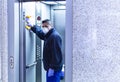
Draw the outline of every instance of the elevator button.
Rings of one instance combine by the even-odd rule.
[[[10,63],[10,68],[13,69],[14,67],[14,63]]]
[[[10,58],[10,62],[14,62],[14,59],[11,55]]]
[[[42,19],[40,18],[42,17],[38,16],[37,19],[39,21]]]

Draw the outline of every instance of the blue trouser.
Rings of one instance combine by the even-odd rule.
[[[60,82],[60,75],[61,71],[54,71],[54,76],[48,77],[48,70],[46,73],[46,82]]]

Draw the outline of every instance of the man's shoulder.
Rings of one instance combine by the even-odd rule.
[[[52,34],[51,36],[54,37],[60,37],[60,34],[55,30]]]

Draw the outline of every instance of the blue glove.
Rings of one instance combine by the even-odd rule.
[[[49,67],[48,73],[48,77],[50,77],[54,75],[54,70],[50,68]]]
[[[25,20],[27,24],[27,26],[32,27],[33,26],[31,18],[31,16],[26,16],[26,19]]]

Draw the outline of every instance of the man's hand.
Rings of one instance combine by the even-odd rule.
[[[26,24],[25,28],[29,30],[30,30],[32,26],[33,26],[30,18],[32,17],[30,16],[26,16],[25,22],[26,20]]]
[[[49,67],[48,73],[48,77],[50,77],[54,75],[54,70],[50,68]]]

